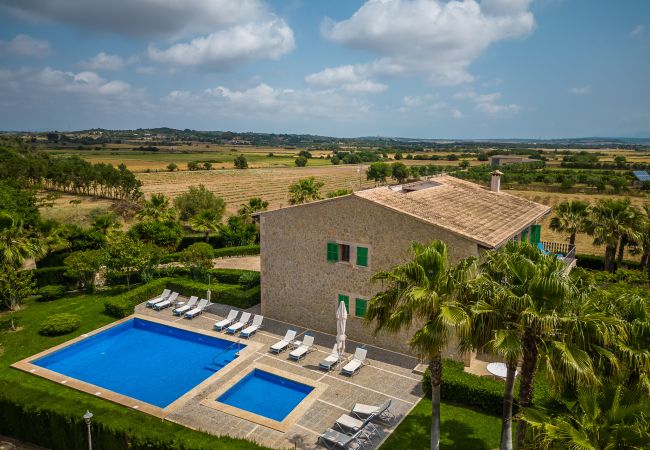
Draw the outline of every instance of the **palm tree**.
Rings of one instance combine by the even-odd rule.
[[[324,183],[320,181],[316,181],[315,177],[310,177],[301,179],[290,185],[289,189],[290,197],[289,201],[291,205],[306,203],[315,200],[321,199],[322,197],[320,190],[324,185]]]
[[[551,219],[550,228],[557,232],[569,233],[569,245],[575,245],[576,235],[586,231],[588,212],[588,203],[576,200],[577,201],[569,201],[561,203],[554,207],[556,216]]]
[[[383,330],[394,333],[412,326],[420,327],[409,341],[409,346],[427,362],[431,376],[432,400],[431,449],[438,449],[440,436],[440,393],[442,373],[442,353],[448,344],[454,327],[461,327],[467,323],[467,315],[457,300],[458,291],[475,275],[475,263],[473,259],[462,260],[456,267],[449,264],[447,247],[443,241],[434,241],[427,246],[414,242],[411,247],[413,258],[409,261],[395,267],[390,271],[379,272],[372,277],[372,281],[386,283],[385,289],[374,296],[369,302],[366,321],[374,322],[376,334]]]
[[[92,225],[92,229],[98,231],[104,235],[108,235],[120,228],[120,225],[115,215],[108,213],[96,217]]]
[[[157,194],[154,193],[149,200],[143,201],[141,210],[137,213],[140,219],[148,219],[158,221],[174,220],[176,217],[176,210],[172,207],[170,207],[170,199],[161,193]]]
[[[249,216],[254,213],[267,210],[269,203],[270,202],[262,200],[260,197],[249,198],[248,203],[242,204],[238,212],[242,216]]]
[[[0,264],[6,264],[15,267],[20,267],[26,258],[31,258],[43,255],[43,249],[40,240],[30,236],[23,226],[22,221],[16,221],[9,215],[4,213],[0,215]]]
[[[201,211],[190,219],[190,225],[195,231],[204,232],[205,234],[205,241],[209,242],[209,233],[218,231],[222,216],[219,212],[212,209],[206,209]]]
[[[639,239],[638,224],[638,215],[634,210],[629,199],[603,199],[590,206],[587,227],[587,232],[594,238],[593,243],[598,246],[605,245],[605,270],[612,272],[616,271],[616,260],[617,252],[620,240],[623,248],[627,244],[621,240],[630,241],[635,241]]]
[[[535,434],[536,448],[551,449],[574,449],[599,450],[624,448],[629,449],[637,449],[650,448],[650,420],[647,413],[650,407],[647,397],[635,390],[626,388],[624,381],[611,380],[596,391],[593,387],[578,387],[576,400],[565,404],[562,408],[555,408],[551,411],[542,409],[529,410],[522,415],[523,420],[530,425]]]

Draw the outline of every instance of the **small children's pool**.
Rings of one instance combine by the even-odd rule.
[[[217,398],[219,402],[278,421],[283,421],[300,402],[311,393],[314,388],[259,369],[254,369],[227,391]]]
[[[245,345],[177,328],[145,320],[134,318],[33,361],[35,365],[159,407],[164,408],[235,359],[238,353]]]

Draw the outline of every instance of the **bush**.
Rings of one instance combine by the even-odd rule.
[[[35,269],[32,272],[38,288],[50,285],[58,285],[63,284],[66,286],[74,286],[75,282],[66,275],[67,268],[64,266],[59,266],[55,267],[47,267]]]
[[[81,324],[81,319],[79,315],[67,313],[60,313],[47,317],[40,325],[39,334],[46,336],[57,336],[67,334],[77,329]]]
[[[304,167],[307,165],[308,161],[308,159],[307,158],[303,156],[299,156],[294,160],[295,166],[300,167]]]
[[[50,301],[58,299],[64,296],[66,291],[66,287],[61,285],[49,285],[42,287],[38,290],[38,294],[41,296],[40,301]]]
[[[248,272],[241,275],[238,281],[239,285],[249,288],[260,285],[260,273],[256,272]]]
[[[579,267],[595,270],[604,270],[604,257],[595,255],[587,254],[576,254],[576,265]],[[623,260],[622,265],[627,267],[631,269],[641,269],[641,265],[639,262],[627,260]]]
[[[213,255],[214,258],[228,257],[235,256],[256,255],[260,254],[260,244],[252,244],[249,245],[230,247],[219,248],[214,250]]]

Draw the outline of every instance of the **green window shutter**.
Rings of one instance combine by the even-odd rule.
[[[365,317],[366,313],[367,305],[367,300],[358,298],[356,299],[355,300],[355,315],[358,317]]]
[[[333,242],[328,242],[327,245],[327,261],[330,262],[337,262],[339,258],[338,257],[338,249],[339,247],[337,243]]]
[[[531,226],[531,239],[530,239],[532,244],[536,245],[540,242],[541,238],[541,225],[539,224],[535,224]]]
[[[361,266],[367,267],[368,265],[368,248],[364,247],[357,247],[356,265]]]
[[[350,309],[349,306],[349,296],[343,295],[344,294],[339,294],[338,297],[338,302],[340,303],[341,301],[344,302],[346,309],[346,310],[349,314]]]
[[[523,231],[522,230],[521,237],[521,241],[522,243],[527,242],[528,235],[528,231],[527,229]]]

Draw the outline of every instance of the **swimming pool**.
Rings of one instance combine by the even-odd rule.
[[[245,345],[141,319],[134,318],[35,360],[33,364],[53,371],[159,407],[164,408],[235,359],[238,353]]]
[[[295,407],[313,391],[314,387],[303,384],[256,368],[215,400],[219,402],[281,422],[288,416]]]

